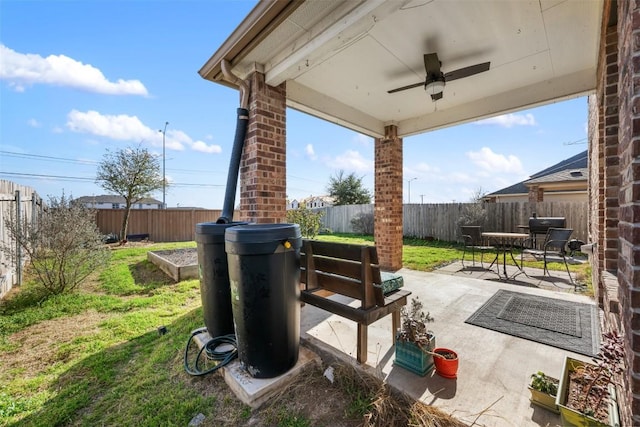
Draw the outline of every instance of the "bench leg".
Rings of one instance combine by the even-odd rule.
[[[396,335],[398,330],[400,329],[401,325],[400,313],[400,309],[397,310],[392,312],[392,341],[395,345]]]
[[[368,344],[367,340],[368,330],[368,326],[360,323],[358,323],[357,332],[358,337],[357,338],[357,361],[362,364],[365,364],[367,360]]]

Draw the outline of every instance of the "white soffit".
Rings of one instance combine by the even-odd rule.
[[[276,29],[235,65],[234,71],[243,78],[255,68],[264,70],[266,83],[277,86],[286,80],[289,106],[371,136],[384,136],[384,124],[397,123],[400,137],[584,94],[594,90],[603,0],[475,1],[424,0],[402,1],[369,0],[363,1],[311,0],[303,3]],[[486,61],[491,61],[490,71],[446,83],[441,100],[433,102],[421,87],[392,94],[386,93],[390,89],[424,81],[423,54],[437,51],[444,73]]]

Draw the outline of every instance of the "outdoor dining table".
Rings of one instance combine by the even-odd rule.
[[[514,263],[520,271],[511,278],[514,278],[518,275],[524,272],[523,268],[518,263],[513,255],[513,246],[516,241],[522,241],[530,236],[525,233],[505,232],[482,232],[482,236],[497,242],[497,248],[496,255],[489,268],[496,262],[498,276],[501,277],[499,264],[500,258],[500,251],[502,251],[503,265],[503,271],[505,279],[509,279],[506,267],[506,255],[508,251]]]

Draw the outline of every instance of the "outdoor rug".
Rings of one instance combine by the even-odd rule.
[[[599,324],[597,310],[595,305],[579,303],[503,290],[498,290],[489,300],[464,322],[467,323],[585,355],[590,356],[595,356],[599,349]]]

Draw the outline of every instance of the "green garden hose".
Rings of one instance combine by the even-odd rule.
[[[202,333],[207,332],[207,328],[201,328],[193,331],[187,343],[184,354],[184,367],[186,372],[193,376],[202,376],[214,372],[228,364],[238,356],[236,336],[232,334],[222,336],[209,339],[200,349],[197,354],[193,369],[189,364],[188,357],[189,347],[194,337]],[[207,359],[220,362],[212,368],[201,371],[199,365],[199,361],[204,352]],[[234,349],[219,352],[218,347],[222,345],[231,345]]]

